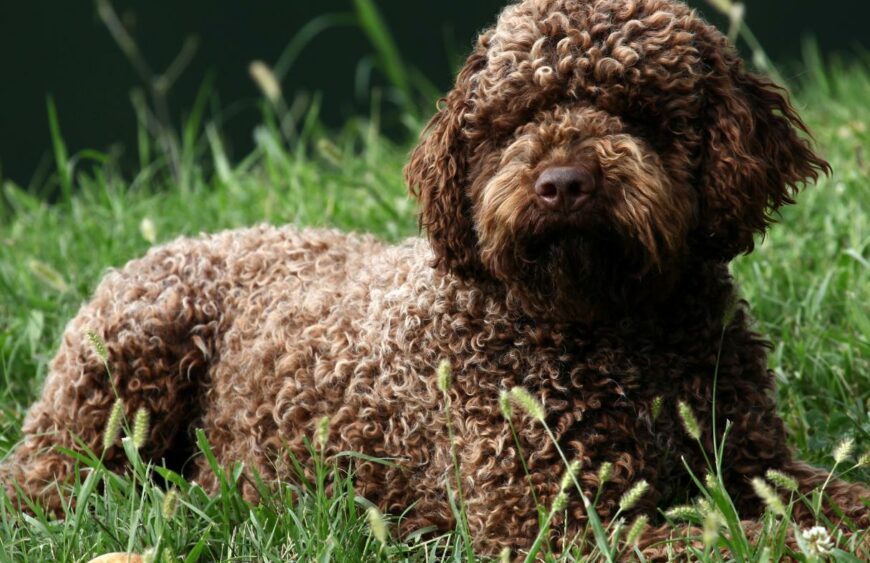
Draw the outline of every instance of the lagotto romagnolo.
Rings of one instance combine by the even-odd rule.
[[[750,251],[778,207],[792,202],[797,188],[829,169],[805,138],[806,129],[781,88],[747,71],[730,42],[688,7],[672,0],[528,0],[505,7],[494,28],[484,30],[405,168],[409,190],[418,199],[424,236],[395,245],[337,231],[265,226],[173,241],[108,274],[67,328],[40,398],[26,416],[23,441],[0,468],[9,495],[18,495],[11,483],[55,511],[60,507],[57,484],[73,480],[74,462],[55,447],[102,449],[103,430],[118,391],[129,416],[144,406],[153,421],[143,455],[165,462],[211,491],[218,487],[212,471],[191,445],[193,429],[202,428],[221,464],[240,462],[268,482],[295,479],[286,452],[309,460],[303,438],[314,435],[321,417],[330,417],[327,456],[350,450],[393,461],[389,465],[352,457],[358,492],[401,519],[403,532],[431,525],[443,530],[455,525],[446,490],[453,475],[445,410],[449,404],[464,500],[475,548],[485,554],[528,548],[540,528],[534,499],[548,507],[558,493],[565,466],[540,423],[514,408],[513,420],[531,476],[527,477],[499,401],[500,393],[519,385],[544,405],[546,420],[568,458],[582,462],[576,479],[591,497],[603,462],[613,465],[597,506],[602,520],[613,518],[621,495],[642,479],[650,486],[625,517],[648,513],[653,523],[640,542],[644,547],[669,536],[657,512],[697,494],[682,459],[701,477],[706,473],[704,457],[677,417],[678,403],[684,402],[698,418],[702,443],[711,450],[714,382],[716,372],[716,429],[733,424],[724,452],[724,482],[743,518],[752,519],[763,509],[750,480],[774,468],[794,477],[805,492],[821,484],[827,474],[794,459],[773,398],[774,379],[767,367],[768,343],[756,333],[727,269],[731,258]],[[869,525],[867,487],[834,479],[827,487],[823,511],[835,526],[845,515],[859,528]],[[566,522],[558,515],[550,532],[555,545],[582,529],[588,517],[577,492],[567,497]],[[441,399],[435,368],[443,359],[453,368],[449,403]],[[89,330],[105,341],[112,381],[87,335]],[[121,471],[125,458],[118,443],[105,454],[108,467]],[[816,522],[800,505],[794,515],[803,528]],[[647,548],[650,557],[664,552],[662,544]]]

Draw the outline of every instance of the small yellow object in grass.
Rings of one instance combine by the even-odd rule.
[[[679,505],[668,509],[665,513],[666,517],[672,520],[686,520],[693,519],[698,517],[698,511],[694,506],[686,505]]]
[[[88,563],[143,563],[143,559],[141,555],[134,553],[114,552],[105,554],[90,560]]]
[[[179,500],[179,494],[177,490],[173,488],[166,492],[162,505],[162,514],[165,520],[169,521],[175,518]]]
[[[645,480],[640,480],[621,496],[619,503],[619,510],[624,511],[628,510],[635,506],[647,491],[649,488],[649,483]]]
[[[660,415],[663,402],[662,396],[656,396],[653,400],[651,406],[650,411],[651,409],[651,416],[654,423]]]
[[[839,443],[834,450],[832,455],[836,464],[840,464],[847,458],[851,456],[854,446],[854,440],[851,438],[846,438]]]
[[[32,258],[27,264],[31,272],[44,283],[59,293],[65,293],[69,291],[70,287],[59,272],[49,264]]]
[[[156,243],[157,237],[156,228],[154,223],[152,219],[148,217],[142,219],[139,226],[140,233],[144,240],[152,244]]]
[[[705,476],[705,485],[706,489],[710,492],[719,491],[720,487],[719,482],[716,476],[711,473],[707,473]]]
[[[682,421],[687,434],[695,440],[699,440],[701,435],[700,426],[690,406],[685,401],[678,401],[678,413]]]
[[[798,483],[794,478],[787,474],[777,470],[771,469],[766,472],[765,476],[769,481],[779,487],[792,492],[798,492]]]
[[[510,392],[513,399],[528,415],[540,422],[544,422],[545,418],[545,410],[542,404],[523,387],[513,387]]]
[[[282,93],[280,84],[277,77],[269,66],[262,61],[256,60],[250,63],[249,68],[249,72],[252,78],[262,92],[270,102],[277,103],[281,98]]]
[[[330,420],[329,416],[322,416],[318,421],[316,432],[316,441],[318,448],[322,451],[328,442],[330,430]]]
[[[513,410],[510,400],[510,395],[506,390],[501,390],[499,397],[499,404],[501,412],[504,418],[508,420],[512,420]]]
[[[753,488],[757,496],[762,499],[762,500],[772,512],[780,516],[785,516],[786,512],[786,508],[774,489],[767,484],[761,477],[754,477],[751,482]]]
[[[574,459],[569,465],[562,477],[560,484],[560,491],[566,491],[572,484],[581,467],[581,461]]]
[[[102,339],[95,331],[88,329],[85,333],[94,351],[105,364],[108,358],[108,354],[106,346]]]
[[[367,510],[367,515],[370,529],[375,538],[382,544],[386,544],[387,538],[387,527],[383,516],[376,506],[370,506]]]
[[[114,402],[105,426],[103,438],[103,449],[106,450],[113,446],[119,434],[123,416],[123,401],[119,398]]]
[[[707,510],[704,516],[702,540],[705,546],[710,547],[714,545],[719,536],[719,531],[723,523],[721,517],[717,511],[713,510]]]
[[[436,380],[438,388],[442,393],[446,393],[449,389],[451,385],[452,373],[451,366],[447,360],[441,360],[437,368],[437,380]]]
[[[567,504],[567,495],[564,491],[560,491],[554,499],[552,505],[551,509],[551,513],[553,514],[561,512],[566,508]]]
[[[133,444],[136,449],[141,449],[145,444],[149,435],[150,425],[150,417],[149,412],[145,407],[140,407],[136,412],[133,425],[132,436]]]
[[[601,464],[598,472],[598,476],[599,486],[609,481],[610,477],[612,476],[612,472],[613,466],[611,462],[605,462]]]
[[[343,161],[341,150],[333,143],[325,138],[323,138],[317,141],[316,146],[318,153],[333,165],[338,167],[342,165],[342,159]]]
[[[635,546],[648,524],[648,515],[639,515],[633,522],[630,527],[626,536],[626,543],[629,545]]]

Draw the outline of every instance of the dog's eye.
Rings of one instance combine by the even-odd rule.
[[[653,124],[649,124],[637,119],[628,121],[623,118],[624,130],[627,134],[645,141],[655,149],[660,151],[669,145],[667,133],[659,126]]]
[[[628,120],[623,118],[624,132],[632,136],[647,140],[651,138],[650,132],[646,126],[639,120]]]

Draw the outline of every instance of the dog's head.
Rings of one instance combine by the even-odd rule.
[[[798,133],[807,130],[781,89],[764,78],[747,73],[730,41],[681,3],[670,0],[527,0],[504,9],[494,29],[484,32],[413,153],[405,172],[408,185],[421,202],[421,221],[436,255],[436,266],[464,276],[485,275],[556,297],[582,293],[589,284],[635,283],[678,268],[688,257],[722,262],[753,249],[754,237],[764,233],[779,206],[792,202],[796,187],[829,167]]]

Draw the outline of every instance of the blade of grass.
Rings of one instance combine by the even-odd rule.
[[[67,151],[61,132],[56,108],[52,97],[48,96],[46,101],[48,118],[55,163],[57,169],[59,182],[61,187],[63,196],[66,201],[70,201],[72,194],[72,174]]]
[[[386,24],[376,6],[372,0],[354,0],[359,24],[378,52],[384,72],[390,81],[405,97],[408,102],[412,99],[408,72],[402,61],[397,47],[390,33]]]

